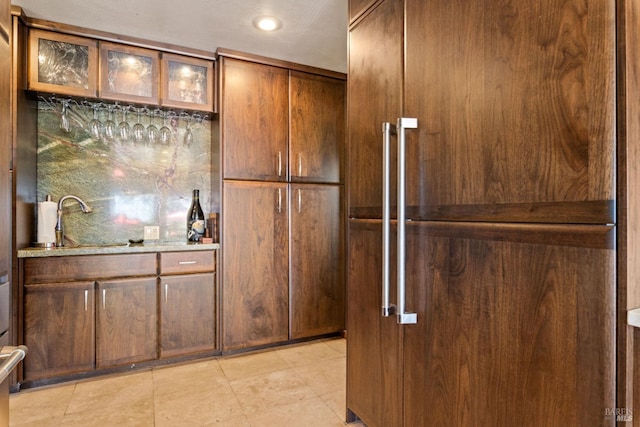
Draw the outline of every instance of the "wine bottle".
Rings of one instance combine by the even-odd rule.
[[[204,214],[199,201],[199,190],[193,189],[192,202],[187,217],[187,237],[188,241],[195,242],[201,241],[205,231],[205,221]]]

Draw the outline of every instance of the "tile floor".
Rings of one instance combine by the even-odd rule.
[[[18,392],[10,396],[10,425],[14,427],[90,426],[153,426],[157,427],[240,426],[260,427],[283,426],[328,427],[345,425],[345,375],[346,347],[344,339],[331,339],[274,349],[258,353],[225,357],[99,378],[66,383]]]

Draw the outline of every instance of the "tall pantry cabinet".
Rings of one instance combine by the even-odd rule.
[[[616,210],[622,189],[616,185],[616,50],[615,1],[562,2],[555,0],[513,2],[389,0],[370,2],[352,0],[349,38],[348,133],[347,408],[349,421],[359,417],[370,426],[411,426],[612,425],[620,411],[630,407],[620,355],[628,345],[623,341],[626,284],[619,280],[621,250]],[[390,142],[389,245],[382,238],[387,222],[383,207],[383,142]],[[383,270],[390,278],[389,300],[395,306],[384,311]]]
[[[345,130],[345,75],[220,49],[220,124],[223,181],[222,185],[223,327],[223,352],[339,332],[344,329],[344,277],[343,166]]]

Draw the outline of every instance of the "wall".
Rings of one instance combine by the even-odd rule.
[[[67,134],[60,129],[60,105],[41,100],[38,104],[37,194],[40,202],[49,193],[56,202],[63,196],[73,194],[87,202],[94,211],[90,214],[83,214],[75,200],[66,200],[63,219],[67,243],[93,244],[125,243],[130,239],[142,239],[144,225],[159,225],[161,241],[186,241],[186,217],[193,189],[200,189],[202,207],[207,216],[212,204],[211,185],[211,123],[207,120],[191,124],[194,138],[190,148],[183,144],[186,126],[185,119],[166,120],[172,131],[172,141],[169,145],[153,144],[135,144],[129,141],[107,141],[92,139],[87,124],[91,119],[91,110],[84,106],[72,104],[70,112],[72,131]],[[136,115],[130,113],[126,120],[132,128],[137,120]],[[162,118],[156,117],[154,123],[159,129],[162,125]],[[122,120],[121,112],[113,117],[116,124]],[[149,116],[142,116],[142,124],[149,125]],[[99,118],[103,122],[107,119],[106,112],[101,112]]]

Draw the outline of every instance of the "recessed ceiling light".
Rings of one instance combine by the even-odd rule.
[[[263,31],[274,31],[280,29],[282,26],[282,22],[277,18],[273,16],[259,16],[254,19],[253,22],[254,27]]]

